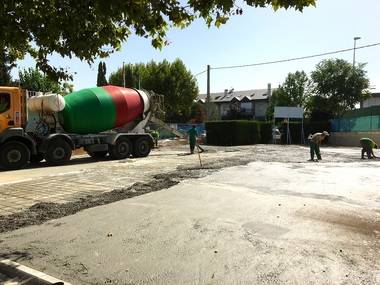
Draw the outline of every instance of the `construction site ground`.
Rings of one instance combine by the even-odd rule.
[[[323,160],[319,162],[309,162],[309,149],[303,146],[263,145],[227,147],[204,146],[206,153],[189,155],[186,142],[164,142],[147,157],[117,161],[93,161],[84,154],[77,155],[68,166],[48,167],[44,164],[17,171],[0,172],[0,258],[10,259],[74,284],[380,284],[380,160],[360,160],[360,148],[341,148],[325,147],[321,149]]]

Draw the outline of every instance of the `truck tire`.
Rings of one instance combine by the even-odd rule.
[[[105,158],[108,153],[108,151],[87,151],[87,154],[91,157],[95,159],[101,159]]]
[[[132,146],[131,142],[128,138],[124,137],[120,137],[119,140],[118,138],[115,145],[110,145],[109,149],[110,151],[109,152],[111,159],[123,159],[128,158],[131,154],[132,150]]]
[[[65,140],[61,139],[55,139],[48,143],[48,145],[47,150],[45,154],[45,160],[51,165],[62,165],[69,161],[71,157],[72,153],[72,151],[71,147]]]
[[[32,163],[36,164],[40,162],[44,159],[44,155],[40,153],[36,153],[38,154],[32,155],[30,157],[30,163]]]
[[[29,149],[24,143],[16,141],[11,141],[6,143],[1,147],[0,152],[0,165],[5,169],[10,170],[14,170],[23,168],[27,165],[30,158],[30,151]]]
[[[140,137],[134,142],[133,157],[144,157],[148,156],[151,150],[151,143],[148,138],[142,137]]]

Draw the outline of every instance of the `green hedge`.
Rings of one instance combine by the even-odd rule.
[[[271,122],[261,122],[259,123],[260,127],[260,143],[266,144],[268,143],[272,143],[273,139],[272,137],[272,133],[273,123]]]
[[[237,120],[225,120],[221,121],[214,121],[206,122],[205,125],[207,136],[207,144],[214,145],[228,146],[239,145],[247,145],[261,143],[268,143],[271,139],[271,127],[270,123],[260,122],[255,121]]]
[[[205,125],[207,136],[207,144],[224,146],[243,145],[247,145],[261,143],[267,144],[268,143],[272,143],[272,133],[273,123],[271,122],[248,121],[240,120],[225,120],[221,121],[214,121],[206,122]],[[308,135],[318,132],[326,131],[331,132],[331,126],[330,122],[312,122],[304,121],[304,129],[305,141],[307,142]],[[289,126],[290,130],[292,144],[301,144],[301,122],[290,122]],[[279,128],[282,134],[281,143],[285,144],[287,136],[287,124],[283,123]]]

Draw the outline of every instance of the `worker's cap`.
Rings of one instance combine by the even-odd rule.
[[[327,131],[323,131],[323,133],[325,136],[329,136],[329,133]]]

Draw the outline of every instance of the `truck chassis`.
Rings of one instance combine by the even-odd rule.
[[[42,138],[26,133],[23,128],[9,128],[0,138],[0,166],[5,169],[10,170],[24,168],[30,163],[40,162],[44,159],[51,165],[61,165],[66,164],[70,159],[74,149],[83,148],[92,157],[96,159],[104,158],[108,155],[110,159],[123,159],[131,157],[146,157],[150,152],[154,145],[152,135],[145,133],[126,133],[109,131],[96,134],[88,134],[84,135],[68,133],[54,133]]]

